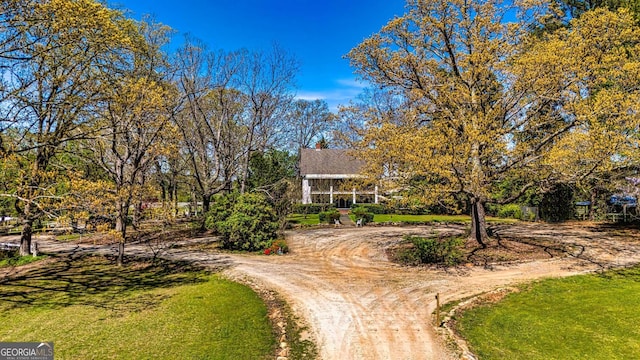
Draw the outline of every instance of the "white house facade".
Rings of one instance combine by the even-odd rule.
[[[302,149],[300,156],[300,174],[302,178],[302,204],[323,203],[332,203],[338,208],[349,208],[352,204],[365,203],[379,203],[378,186],[367,189],[361,189],[353,186],[349,187],[349,180],[362,179],[360,172],[365,163],[349,154],[349,150],[339,149]]]

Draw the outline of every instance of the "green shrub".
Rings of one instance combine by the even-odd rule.
[[[461,249],[465,242],[463,238],[446,238],[440,239],[435,237],[429,238],[414,236],[406,236],[405,240],[409,241],[413,244],[413,248],[408,250],[409,253],[401,254],[401,258],[410,259],[415,259],[418,263],[433,264],[443,264],[449,266],[460,263],[462,259],[462,253]]]
[[[233,207],[237,200],[239,195],[237,192],[227,194],[214,196],[210,205],[210,210],[205,215],[205,228],[214,231],[220,235],[220,231],[218,225],[227,220],[232,215]]]
[[[270,246],[272,242],[277,236],[277,231],[279,227],[278,219],[274,210],[262,194],[246,193],[238,197],[237,201],[233,206],[230,217],[216,225],[222,237],[222,244],[224,248],[234,250],[256,251],[264,249]]]
[[[501,218],[507,218],[522,219],[522,211],[520,205],[516,204],[508,204],[502,206],[498,209],[497,216]]]
[[[322,223],[329,223],[331,224],[335,222],[335,220],[339,220],[341,215],[339,211],[335,209],[331,210],[322,212],[319,213],[319,221]]]
[[[501,206],[493,203],[486,203],[484,207],[485,207],[485,209],[486,215],[491,216],[496,216],[496,218],[499,210],[500,210]]]
[[[353,206],[352,204],[352,209],[361,208],[365,208],[367,213],[368,212],[374,214],[390,214],[394,213],[395,209],[386,206],[381,204],[354,204]]]
[[[335,209],[335,204],[294,204],[292,208],[292,213],[299,214],[319,214],[319,213]]]
[[[427,208],[423,207],[415,206],[411,206],[413,207],[399,208],[394,212],[401,215],[427,215],[429,214],[429,210]]]
[[[361,219],[363,219],[364,224],[368,223],[373,222],[374,214],[370,212],[367,211],[367,208],[363,207],[356,207],[351,211],[354,216],[355,216],[356,220]]]

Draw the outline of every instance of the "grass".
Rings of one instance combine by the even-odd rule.
[[[83,235],[78,233],[73,233],[71,234],[64,234],[58,235],[56,236],[56,240],[61,241],[73,241],[77,240],[82,239]],[[86,234],[85,237],[87,237]]]
[[[607,273],[546,280],[526,286],[521,292],[508,295],[504,300],[496,304],[477,307],[464,313],[458,322],[458,330],[468,341],[473,351],[482,359],[640,359],[640,311],[640,267],[608,272]]]
[[[308,225],[316,225],[320,224],[319,218],[319,214],[306,214],[308,215],[300,214],[292,214],[287,217],[287,221],[288,221],[293,224]]]
[[[404,223],[418,223],[441,222],[471,222],[471,219],[469,215],[409,215],[387,214],[374,214],[374,222],[379,223],[393,222]],[[514,219],[509,219],[488,217],[486,221],[493,222],[505,222],[507,223],[518,222]]]
[[[374,214],[374,223],[392,223],[390,222],[413,224],[421,224],[434,222],[463,223],[471,222],[470,216],[466,215],[409,215],[387,214]],[[287,219],[290,223],[310,226],[320,224],[319,218],[319,214],[309,214],[305,215],[301,214],[292,214],[287,217]],[[513,223],[519,220],[500,218],[488,217],[487,222],[508,223]],[[355,216],[351,215],[352,221],[356,221]]]
[[[247,287],[182,264],[170,263],[132,263],[119,268],[100,257],[89,257],[84,259],[59,261],[34,270],[25,275],[0,283],[0,338],[4,341],[54,341],[56,359],[267,359],[273,356],[275,341],[267,315],[266,307],[260,298]]]
[[[39,261],[48,257],[44,255],[34,257],[30,255],[26,256],[16,256],[0,259],[0,268],[20,266]]]

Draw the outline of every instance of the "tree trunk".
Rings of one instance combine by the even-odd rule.
[[[166,203],[171,201],[167,198],[167,190],[163,182],[160,183],[161,193],[161,195],[162,205],[164,209]]]
[[[251,148],[253,144],[254,140],[254,131],[256,123],[254,121],[249,138],[247,152],[246,157],[243,164],[244,168],[242,172],[242,177],[240,187],[240,194],[244,194],[246,190],[246,184],[248,179],[248,175],[251,157],[252,153]]]
[[[249,165],[248,160],[247,161],[245,164],[241,182],[240,187],[240,194],[244,194],[246,189],[246,185],[248,178]]]
[[[21,233],[20,248],[19,252],[20,256],[26,256],[30,254],[30,251],[32,239],[32,233],[33,219],[24,219],[23,222],[23,228]]]
[[[206,195],[204,196],[203,197],[203,214],[205,214],[210,210],[211,196],[207,195]]]
[[[201,223],[200,228],[201,232],[206,230],[206,222],[207,218],[206,213],[210,210],[211,196],[207,195],[203,196],[203,210],[202,214],[203,214]]]
[[[16,208],[21,215],[23,226],[21,234],[19,256],[26,256],[30,254],[32,240],[33,224],[35,219],[39,219],[39,215],[36,207],[30,202],[26,200],[24,207],[21,212],[16,201]],[[40,187],[41,177],[40,169],[45,169],[48,161],[45,152],[40,148],[31,172],[31,178],[29,182],[29,186],[25,197],[28,199],[33,199],[36,195],[33,189],[36,189]]]
[[[175,216],[178,216],[179,209],[178,198],[178,192],[177,181],[174,176],[174,178],[172,181],[172,186],[171,190],[172,196],[172,205],[174,210]]]
[[[482,201],[476,199],[472,199],[471,204],[471,230],[470,237],[478,242],[482,247],[482,248],[486,248],[486,241],[488,238],[484,204]]]
[[[117,266],[122,266],[123,264],[123,258],[125,246],[124,240],[120,240],[118,247]]]
[[[134,230],[137,230],[140,224],[142,217],[142,209],[143,205],[142,201],[137,201],[134,208],[133,221],[133,226]]]
[[[595,212],[598,193],[596,188],[594,187],[591,191],[591,196],[589,208],[589,212],[588,216],[590,221],[594,221],[596,216]]]
[[[128,212],[128,204],[119,204],[116,219],[115,231],[120,235],[118,240],[119,242],[118,248],[117,265],[120,266],[123,264],[125,246],[126,232],[126,220]]]

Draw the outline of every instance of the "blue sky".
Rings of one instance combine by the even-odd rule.
[[[202,40],[213,50],[222,49],[229,51],[244,48],[251,50],[268,49],[275,41],[299,59],[302,65],[297,81],[297,94],[299,98],[310,99],[320,98],[326,100],[334,111],[338,104],[346,104],[362,90],[362,84],[357,83],[347,60],[342,57],[365,38],[376,32],[392,18],[404,14],[404,0],[214,0],[184,0],[180,1],[158,0],[108,0],[111,6],[130,10],[133,17],[138,19],[143,14],[155,15],[156,20],[174,28],[177,32],[174,42],[179,44],[185,32]]]

